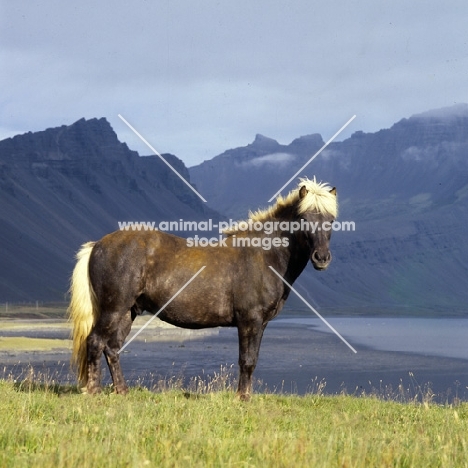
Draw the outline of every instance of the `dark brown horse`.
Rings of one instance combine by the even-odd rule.
[[[189,328],[223,327],[234,326],[238,328],[240,373],[237,393],[244,401],[250,398],[252,374],[255,368],[265,327],[281,310],[291,289],[268,267],[273,267],[289,285],[293,283],[310,260],[315,269],[324,270],[332,259],[329,251],[330,227],[337,214],[337,202],[335,188],[303,178],[298,187],[285,198],[279,197],[274,206],[250,215],[250,223],[228,231],[225,244],[212,247],[189,247],[186,239],[158,231],[116,231],[95,242],[86,243],[77,255],[78,261],[73,272],[69,312],[73,325],[73,350],[72,361],[76,367],[81,385],[86,385],[87,394],[100,392],[100,359],[104,352],[112,377],[115,391],[124,395],[128,390],[119,361],[119,351],[130,331],[133,320],[144,311],[155,313],[175,295],[177,296],[159,315],[160,319],[180,327]],[[178,291],[204,266],[203,271],[178,295]]]

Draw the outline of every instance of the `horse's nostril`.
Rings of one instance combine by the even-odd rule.
[[[331,255],[330,251],[327,251],[326,255],[323,255],[319,254],[317,250],[315,250],[312,255],[312,261],[315,263],[323,264],[324,263],[329,263],[331,260]]]

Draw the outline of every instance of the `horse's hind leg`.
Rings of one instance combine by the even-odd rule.
[[[121,367],[118,350],[120,350],[124,342],[130,331],[133,320],[135,316],[129,309],[119,324],[119,328],[111,335],[104,349],[104,353],[112,378],[115,391],[118,394],[126,394],[128,391],[128,387],[125,381]]]
[[[105,344],[101,335],[94,329],[88,337],[87,340],[87,359],[88,377],[86,391],[89,394],[95,394],[101,392],[101,368],[100,363],[102,354]]]
[[[87,356],[88,378],[86,391],[89,395],[101,392],[101,360],[103,351],[109,366],[117,393],[125,393],[127,389],[123,377],[119,362],[119,356],[117,352],[128,334],[130,330],[133,316],[129,309],[124,315],[117,313],[101,313],[100,318],[94,327],[87,339]]]

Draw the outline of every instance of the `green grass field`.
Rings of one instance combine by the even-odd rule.
[[[414,400],[406,394],[385,394],[380,397],[396,401],[385,401],[374,396],[324,396],[317,382],[316,393],[302,397],[270,394],[255,394],[250,403],[243,403],[235,398],[233,376],[224,370],[207,382],[195,379],[187,389],[179,379],[157,382],[156,392],[134,387],[126,398],[112,394],[109,388],[96,398],[80,394],[75,386],[57,385],[52,377],[35,374],[31,368],[19,382],[4,373],[0,383],[0,467],[216,467],[468,467],[468,404],[464,403],[454,406],[430,404],[430,394],[419,388],[415,389]],[[55,349],[57,345],[66,348],[69,340],[50,340],[19,337],[3,337],[0,341],[0,349]],[[1,326],[5,329],[18,331],[31,323],[15,320],[23,317],[24,309]],[[34,308],[26,313],[56,319],[62,318],[64,310]],[[53,325],[69,328],[69,324],[55,321]],[[46,321],[36,326],[51,327],[50,322]],[[427,403],[417,403],[416,399],[427,399]]]
[[[468,403],[452,407],[425,403],[384,401],[371,397],[309,395],[304,397],[268,394],[255,394],[249,403],[239,402],[231,390],[216,391],[204,386],[190,393],[178,388],[157,393],[134,387],[126,398],[112,394],[109,389],[99,396],[80,395],[74,386],[59,386],[52,383],[39,384],[27,379],[21,383],[0,379],[0,466],[5,467],[194,467],[302,467],[456,467],[468,465]]]

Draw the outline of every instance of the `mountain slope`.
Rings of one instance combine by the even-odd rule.
[[[355,221],[355,232],[335,232],[332,237],[333,262],[328,271],[320,275],[309,270],[298,280],[298,287],[311,302],[325,307],[373,312],[398,308],[424,311],[430,309],[443,313],[467,310],[468,246],[465,229],[468,224],[468,104],[426,112],[400,121],[390,128],[374,133],[357,132],[344,141],[331,143],[301,174],[329,182],[337,187],[340,203],[340,220]],[[266,137],[257,137],[252,144],[242,148],[234,149],[190,169],[191,178],[206,196],[211,206],[232,219],[245,218],[248,211],[267,205],[267,201],[323,144],[320,136],[301,137],[301,152],[297,148],[297,139],[289,145],[282,145]],[[287,194],[297,183],[296,179],[282,192]]]
[[[274,140],[257,134],[255,140],[245,147],[228,150],[222,154],[210,160],[189,169],[191,177],[206,196],[209,206],[216,207],[216,210],[234,219],[244,218],[249,210],[257,209],[261,205],[266,206],[268,200],[284,182],[286,171],[293,167],[299,167],[316,151],[324,144],[320,135],[310,135],[296,139],[289,146],[281,145]],[[281,185],[277,184],[281,180]]]
[[[2,247],[0,254],[2,269],[0,276],[0,301],[39,300],[63,299],[74,262],[74,254],[82,243],[89,240],[97,240],[104,235],[119,228],[118,221],[152,221],[185,219],[199,220],[211,217],[218,220],[218,214],[211,210],[156,156],[141,157],[118,140],[106,119],[81,120],[71,125],[18,136],[0,142],[0,240]],[[179,159],[171,155],[163,155],[187,180],[189,176],[187,169]]]

